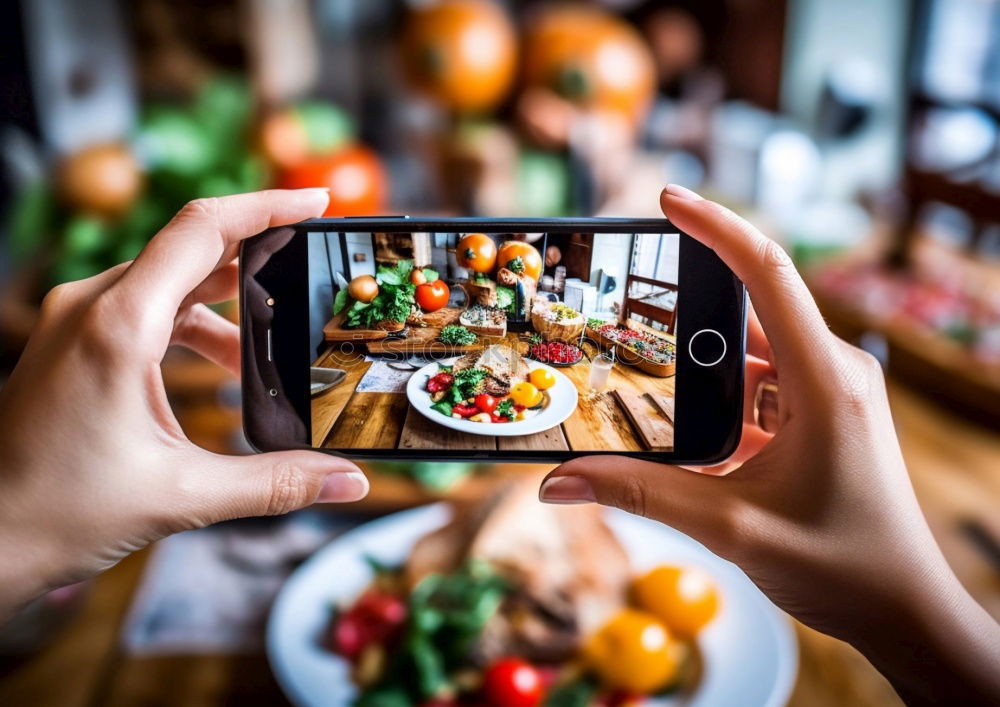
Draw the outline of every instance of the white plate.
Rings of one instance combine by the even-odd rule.
[[[578,400],[578,393],[573,383],[556,368],[529,360],[529,370],[545,369],[555,376],[555,384],[545,392],[549,395],[549,404],[534,417],[511,423],[482,423],[450,417],[432,409],[433,402],[426,388],[427,381],[439,372],[439,365],[452,365],[457,358],[427,364],[415,372],[408,381],[406,391],[409,402],[417,411],[432,421],[454,430],[488,436],[516,437],[544,431],[564,422],[575,411]]]
[[[626,549],[636,573],[664,563],[702,567],[719,585],[723,600],[720,612],[698,638],[706,669],[694,694],[683,700],[684,707],[780,707],[788,701],[797,670],[797,644],[789,621],[734,565],[714,555],[696,541],[664,525],[610,509],[605,518]],[[356,697],[347,662],[322,647],[333,605],[350,603],[373,579],[366,556],[388,565],[402,564],[416,540],[445,523],[451,515],[447,504],[437,504],[390,515],[359,527],[339,537],[306,561],[289,579],[277,597],[270,616],[267,639],[268,656],[277,679],[292,702],[303,707],[349,707]],[[680,698],[649,702],[658,705],[681,704]]]

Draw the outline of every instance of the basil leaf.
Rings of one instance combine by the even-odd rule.
[[[343,311],[347,304],[349,298],[347,288],[339,290],[334,299],[333,310],[334,315],[336,315]]]

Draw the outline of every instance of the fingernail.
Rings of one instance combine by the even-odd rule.
[[[670,196],[689,201],[696,201],[703,200],[703,197],[691,190],[683,186],[676,184],[668,184],[665,189],[665,192]]]
[[[346,502],[359,500],[367,495],[369,488],[368,480],[362,472],[350,471],[352,472],[335,472],[328,475],[325,480],[315,502]]]
[[[579,504],[596,502],[596,497],[592,488],[588,481],[582,477],[576,476],[557,476],[546,479],[541,486],[539,493],[539,500],[546,503],[559,504]]]

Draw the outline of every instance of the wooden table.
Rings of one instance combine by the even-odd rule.
[[[616,399],[613,391],[631,394],[648,403],[649,415],[664,418],[661,423],[667,427],[669,443],[655,446],[656,450],[672,448],[672,418],[668,420],[654,408],[649,393],[670,401],[674,397],[675,377],[657,378],[618,362],[613,366],[605,392],[589,397],[589,366],[587,361],[560,370],[576,387],[579,397],[577,409],[565,422],[546,431],[519,437],[500,437],[459,432],[433,422],[412,408],[403,393],[356,392],[356,388],[372,364],[365,361],[362,351],[343,352],[339,347],[331,347],[314,362],[313,366],[339,368],[347,370],[347,378],[337,386],[313,399],[312,410],[313,440],[324,440],[319,446],[336,449],[441,449],[527,451],[534,450],[617,450],[640,451],[650,448]],[[497,340],[524,353],[529,345],[523,335],[508,333],[504,339]],[[599,352],[597,346],[585,341],[583,348],[588,360]]]
[[[0,704],[63,707],[177,705],[287,705],[262,655],[186,655],[140,658],[127,655],[119,646],[120,625],[133,599],[148,553],[142,552],[128,558],[96,579],[82,611],[53,643],[29,658],[0,660]],[[901,444],[917,494],[936,537],[958,577],[994,618],[1000,619],[1000,575],[964,537],[958,524],[968,518],[978,519],[1000,534],[1000,434],[944,411],[927,398],[890,380],[889,394]],[[800,665],[796,684],[790,703],[794,707],[877,707],[901,705],[886,681],[852,647],[797,624],[796,629],[800,643]],[[188,416],[179,410],[179,422],[198,443],[210,446],[216,435],[214,423],[203,429],[205,415]]]

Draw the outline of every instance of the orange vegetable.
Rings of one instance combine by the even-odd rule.
[[[652,100],[655,89],[655,65],[649,48],[638,32],[623,20],[599,8],[568,4],[553,6],[539,13],[529,27],[525,36],[523,72],[526,86],[549,89],[579,107],[617,112],[634,124],[643,118]]]
[[[700,569],[664,566],[655,569],[634,581],[631,588],[633,599],[638,607],[654,615],[676,633],[685,636],[694,636],[717,614],[720,602],[718,589],[710,577]]]
[[[538,250],[529,244],[522,241],[506,241],[499,248],[497,259],[498,267],[505,267],[516,272],[522,272],[536,281],[541,277],[542,269],[542,260]],[[520,259],[520,263],[515,263],[516,259]]]
[[[587,666],[608,687],[632,693],[647,694],[657,691],[669,684],[677,675],[684,649],[682,645],[673,640],[667,628],[652,615],[633,609],[624,609],[588,639],[584,647],[584,660]]]
[[[59,164],[56,177],[60,195],[67,204],[74,208],[89,212],[110,215],[120,214],[129,208],[134,202],[142,188],[143,178],[137,161],[128,147],[121,144],[93,145],[71,155]]]
[[[407,19],[402,38],[402,61],[404,74],[414,87],[438,101],[447,108],[460,112],[485,112],[495,107],[506,95],[513,81],[516,65],[516,36],[511,22],[499,4],[490,0],[443,0],[414,10]]]
[[[488,273],[495,267],[497,258],[497,249],[493,240],[488,236],[482,233],[473,233],[467,235],[460,240],[456,247],[456,260],[460,266],[478,273]]]
[[[330,189],[330,202],[323,216],[330,217],[377,215],[383,211],[387,192],[387,180],[381,164],[374,152],[360,145],[356,145],[338,151],[328,156],[311,159],[284,170],[279,174],[278,183],[279,188],[292,189],[311,187],[326,187]]]

